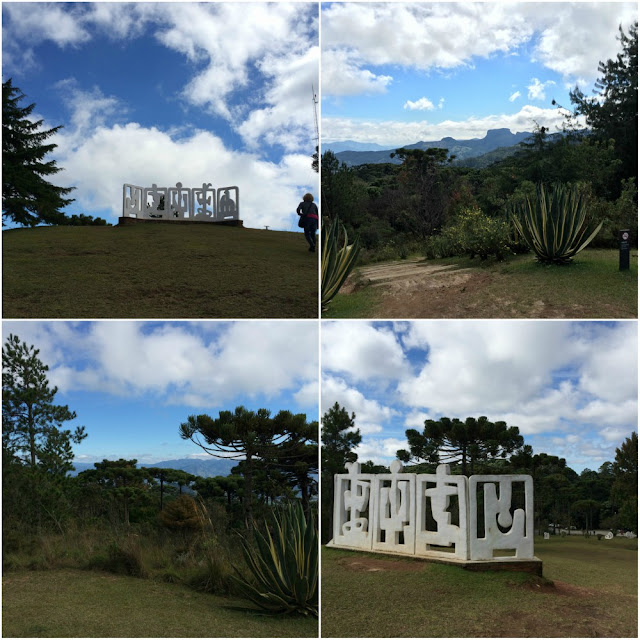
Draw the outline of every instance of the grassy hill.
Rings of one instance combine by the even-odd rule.
[[[3,318],[314,318],[318,316],[318,254],[310,253],[302,233],[281,232],[209,225],[177,226],[159,224],[122,227],[44,227],[3,231]]]

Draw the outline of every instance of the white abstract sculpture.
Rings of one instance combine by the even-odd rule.
[[[348,474],[335,475],[335,491],[336,499],[334,503],[334,539],[338,545],[368,549],[372,548],[372,542],[369,532],[369,518],[361,514],[369,512],[369,506],[373,474],[360,474],[360,463],[346,463]]]
[[[470,551],[472,559],[487,560],[494,558],[494,550],[515,549],[515,558],[533,558],[533,477],[525,475],[479,475],[469,477],[470,517]],[[484,500],[484,537],[477,537],[477,495],[476,488],[483,484]],[[524,482],[525,508],[512,510],[512,487],[515,482]],[[499,484],[499,498],[496,493],[496,484]]]
[[[177,182],[175,187],[158,187],[155,183],[150,187],[142,187],[126,183],[123,187],[123,217],[134,217],[146,219],[216,221],[228,220],[237,220],[239,216],[239,188],[235,186],[216,189],[212,187],[211,183],[203,183],[201,188],[184,188],[181,182]]]
[[[393,461],[388,474],[361,474],[359,463],[346,463],[348,473],[335,475],[334,524],[331,546],[390,552],[424,557],[447,558],[464,561],[496,561],[533,559],[533,479],[525,475],[479,475],[469,477],[451,475],[449,465],[438,465],[435,474],[421,474],[403,473],[401,462]],[[514,485],[522,488],[525,508],[514,508],[512,502]],[[483,518],[479,519],[477,492],[480,487],[482,491]],[[515,555],[494,557],[494,551],[512,550]],[[483,536],[478,533],[478,525],[483,524]]]
[[[448,463],[437,466],[436,474],[421,474],[417,476],[417,521],[419,525],[416,535],[416,543],[415,554],[422,556],[449,556],[453,553],[457,558],[468,559],[467,510],[467,478],[463,476],[451,476]],[[449,510],[452,496],[457,496],[458,525],[451,524],[452,514]],[[430,500],[430,512],[436,524],[436,530],[427,529],[426,521],[429,510],[429,503],[426,499]],[[432,544],[442,549],[432,549]],[[429,484],[434,484],[432,488],[427,488]],[[445,548],[453,548],[452,552]]]

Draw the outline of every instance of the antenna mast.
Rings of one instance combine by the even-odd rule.
[[[314,120],[316,143],[316,147],[319,155],[319,131],[317,109],[318,99],[314,89],[313,83],[312,85],[312,96],[314,115]]]

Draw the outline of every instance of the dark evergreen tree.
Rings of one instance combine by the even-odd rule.
[[[39,467],[49,473],[63,476],[72,469],[73,453],[71,443],[80,443],[86,436],[83,427],[77,427],[74,432],[61,429],[63,423],[75,419],[77,414],[66,405],[54,405],[54,399],[58,388],[50,388],[47,378],[48,367],[38,358],[39,350],[20,341],[19,337],[11,334],[3,347],[3,390],[2,411],[3,425],[2,438],[3,448],[22,463],[32,468]]]
[[[613,139],[615,143],[616,154],[622,161],[621,178],[636,178],[638,170],[638,45],[637,21],[635,22],[626,34],[620,25],[618,38],[623,50],[618,53],[615,60],[608,60],[599,64],[598,71],[602,75],[595,84],[594,97],[587,97],[578,87],[569,94],[574,107],[574,116],[581,115],[585,116],[587,125],[592,129],[595,135],[606,140]]]
[[[346,462],[355,462],[358,456],[353,450],[362,440],[359,429],[355,429],[355,413],[349,414],[347,410],[336,402],[322,417],[321,439],[322,443],[321,454],[321,478],[322,494],[321,517],[321,537],[323,543],[328,542],[332,536],[334,476],[337,473],[344,473]]]
[[[64,197],[74,189],[55,186],[44,178],[58,173],[61,169],[54,160],[45,161],[45,157],[56,148],[56,144],[45,144],[45,141],[57,132],[61,126],[46,130],[41,129],[44,120],[33,121],[29,118],[35,107],[35,103],[24,107],[19,104],[25,96],[9,79],[3,85],[2,140],[2,200],[3,218],[24,226],[34,226],[38,224],[53,224],[64,223],[64,214],[59,210],[74,200]]]

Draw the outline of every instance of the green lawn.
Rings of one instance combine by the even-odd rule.
[[[323,548],[321,582],[321,632],[323,637],[637,637],[637,540],[615,539],[611,541],[591,539],[555,537],[548,541],[536,539],[536,556],[543,560],[544,580],[529,574],[506,572],[471,572],[455,567],[415,560]]]
[[[214,638],[237,637],[317,637],[317,620],[300,617],[270,617],[231,608],[248,605],[245,601],[228,599],[194,591],[184,586],[104,573],[64,569],[60,570],[5,573],[3,577],[3,602],[2,613],[3,637],[207,637]]]
[[[631,269],[623,272],[618,271],[619,251],[606,249],[588,249],[581,252],[570,265],[561,266],[540,264],[534,260],[532,254],[513,256],[504,262],[471,260],[467,258],[455,258],[427,261],[428,266],[451,265],[467,270],[465,274],[466,281],[449,285],[446,278],[431,280],[438,285],[432,287],[417,283],[413,286],[387,287],[359,286],[351,293],[337,295],[323,314],[327,318],[588,318],[637,318],[637,250],[631,251]]]
[[[8,318],[316,318],[318,314],[318,255],[310,252],[302,234],[207,225],[159,225],[116,227],[47,227],[3,231],[3,317]]]

